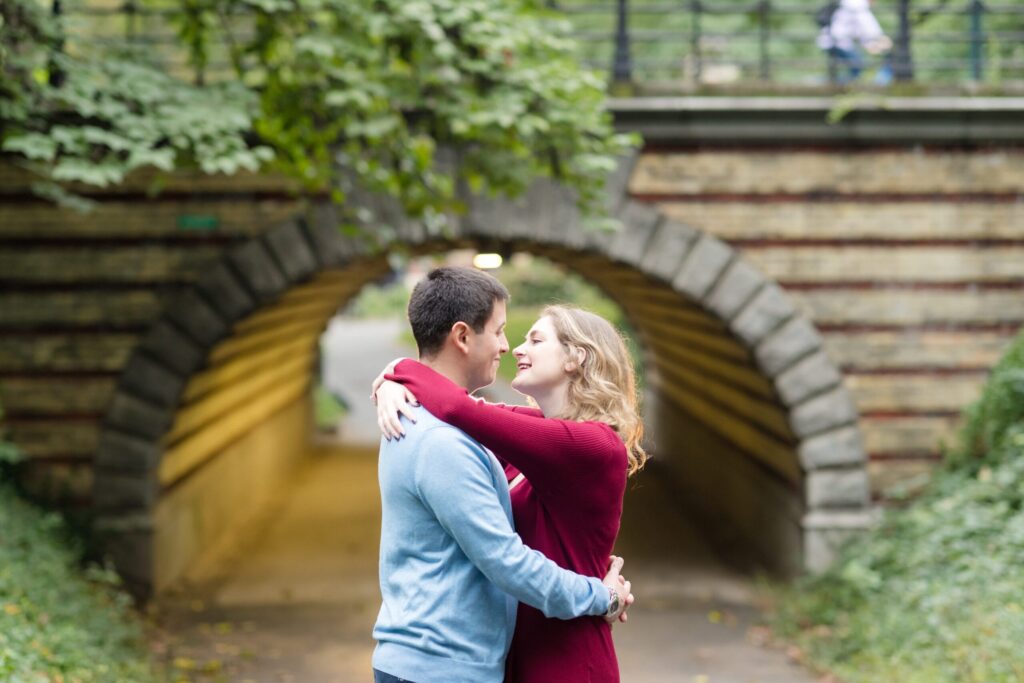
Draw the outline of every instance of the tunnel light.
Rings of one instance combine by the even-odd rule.
[[[473,264],[476,268],[483,269],[494,269],[500,267],[502,264],[503,260],[501,255],[496,253],[478,253],[473,260]]]

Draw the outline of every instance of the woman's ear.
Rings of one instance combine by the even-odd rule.
[[[571,347],[564,367],[566,372],[572,372],[584,366],[587,358],[587,354],[585,350],[577,347]]]

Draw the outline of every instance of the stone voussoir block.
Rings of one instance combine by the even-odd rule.
[[[775,378],[775,386],[784,404],[790,407],[841,382],[842,378],[838,370],[828,357],[826,353],[822,350],[804,358],[783,372]]]
[[[635,266],[639,265],[651,239],[663,217],[659,212],[652,207],[636,201],[627,201],[618,217],[622,223],[622,227],[612,240],[606,243],[606,253],[614,260]]]
[[[111,472],[133,472],[139,474],[150,472],[156,469],[163,451],[156,441],[124,433],[108,428],[103,431],[97,448],[96,465],[98,469]]]
[[[288,288],[289,283],[261,242],[255,239],[229,251],[229,259],[248,289],[259,304],[265,304],[274,300]]]
[[[155,360],[182,376],[189,376],[202,366],[205,361],[205,351],[187,336],[164,319],[153,326],[141,343],[141,347],[147,351]]]
[[[132,509],[130,510],[149,509],[158,501],[160,488],[155,469],[145,472],[110,471],[105,469],[97,468],[94,486],[94,501],[97,511]]]
[[[798,360],[821,348],[823,342],[820,335],[808,319],[801,317],[794,317],[762,339],[755,348],[755,357],[762,370],[773,378]]]
[[[132,434],[155,440],[164,434],[169,427],[173,419],[173,410],[153,405],[140,398],[122,390],[116,393],[107,411],[105,420],[107,425]]]
[[[220,263],[202,274],[196,283],[204,298],[228,321],[236,321],[242,319],[256,308],[256,303],[226,264]]]
[[[860,510],[814,510],[805,516],[802,523],[804,539],[804,568],[810,573],[820,573],[830,568],[838,557],[839,550],[843,543],[853,535],[864,532],[877,524],[879,517],[872,508]]]
[[[750,346],[754,346],[785,321],[796,315],[797,311],[781,289],[773,283],[768,283],[745,305],[735,318],[730,321],[729,326],[733,333]]]
[[[681,268],[673,279],[673,288],[696,301],[703,301],[706,295],[735,256],[735,252],[729,245],[707,234],[702,234],[696,241],[686,258]]]
[[[95,521],[93,527],[98,533],[105,534],[146,533],[154,531],[154,522],[150,513],[145,511],[127,512],[116,515],[106,515],[98,517]]]
[[[556,217],[552,217],[548,222],[553,228],[548,235],[538,236],[536,241],[556,246],[559,250],[586,250],[597,251],[604,254],[603,245],[614,238],[615,231],[601,225],[586,220],[579,210],[574,196],[571,201],[566,200],[563,211]]]
[[[580,227],[581,220],[575,198],[569,189],[551,179],[540,179],[531,184],[524,194],[512,199],[503,199],[474,196],[470,204],[470,210],[464,221],[472,226],[472,230],[480,234],[491,235],[504,239],[520,239],[559,243],[561,236]]]
[[[697,240],[699,233],[696,229],[676,221],[664,219],[659,224],[654,234],[648,243],[646,251],[639,265],[644,272],[668,282],[672,280],[679,270],[689,250]]]
[[[606,257],[609,256],[609,248],[625,225],[619,226],[592,221],[587,221],[582,218],[571,230],[566,232],[562,243],[557,246],[564,248],[573,249],[596,253]],[[613,214],[612,217],[616,220],[620,220]]]
[[[638,160],[640,155],[636,150],[618,157],[616,167],[606,178],[605,189],[606,204],[609,215],[616,215],[619,211],[623,202],[627,201],[629,185]]]
[[[546,195],[550,189],[546,183],[539,181],[534,183],[520,196],[503,201],[490,197],[474,195],[470,201],[468,210],[465,217],[465,229],[468,233],[502,239],[512,239],[532,235],[536,228],[536,222],[543,219],[538,213],[538,207],[548,203]]]
[[[798,454],[803,469],[809,471],[823,468],[862,465],[865,461],[863,438],[856,425],[848,425],[803,440],[799,445]]]
[[[217,312],[213,306],[202,297],[196,289],[192,288],[180,293],[166,309],[166,315],[177,327],[185,332],[203,347],[209,347],[224,338],[230,330],[230,324]]]
[[[864,508],[869,504],[870,488],[869,478],[865,469],[861,467],[851,468],[824,469],[808,471],[805,481],[807,504],[810,509],[831,508]]]
[[[767,282],[763,275],[747,263],[741,259],[736,259],[730,265],[705,299],[705,305],[723,320],[731,320],[743,306]]]
[[[353,178],[346,196],[346,205],[354,208],[359,223],[364,230],[375,234],[388,233],[393,239],[412,244],[422,243],[426,236],[426,230],[421,222],[410,217],[397,199],[381,193],[370,190],[357,180]]]
[[[789,415],[790,423],[795,433],[802,438],[821,433],[840,426],[855,423],[859,414],[849,393],[844,386],[840,385],[826,393],[816,396],[792,408]]]
[[[523,237],[542,243],[553,244],[561,244],[567,235],[585,228],[575,193],[565,186],[548,180],[547,186],[551,196],[545,198],[545,211],[543,216],[534,221],[533,230]]]
[[[161,365],[137,348],[129,358],[121,374],[120,387],[125,390],[148,400],[161,407],[172,408],[177,405],[185,385],[185,378]]]
[[[360,250],[356,242],[343,235],[340,228],[340,220],[335,206],[331,204],[319,204],[312,209],[310,221],[304,223],[305,231],[313,248],[313,252],[321,266],[329,268],[342,266],[346,264],[359,254]]]
[[[317,261],[302,229],[298,221],[294,219],[268,231],[264,238],[268,250],[276,260],[288,281],[292,283],[303,281],[314,273],[317,268]]]
[[[99,546],[105,556],[109,557],[121,576],[131,585],[142,589],[143,594],[148,594],[153,580],[154,568],[152,520],[147,525],[140,521],[149,519],[145,513],[134,512],[124,514],[100,516],[93,525]]]

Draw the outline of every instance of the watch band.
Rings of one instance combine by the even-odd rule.
[[[619,612],[621,605],[621,601],[619,595],[616,590],[608,586],[609,596],[609,606],[607,611],[605,617],[610,619],[616,616]]]

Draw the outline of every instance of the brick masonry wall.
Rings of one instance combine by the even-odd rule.
[[[816,323],[831,359],[840,367],[859,410],[874,494],[898,484],[914,486],[924,481],[940,455],[940,444],[953,441],[960,410],[977,396],[988,371],[1024,321],[1024,149],[877,148],[852,151],[811,148],[694,149],[665,147],[648,149],[640,159],[629,184],[630,195],[660,209],[674,219],[716,236],[736,248],[744,259],[771,279]]]
[[[156,177],[140,174],[123,186],[91,194],[97,205],[89,214],[59,208],[30,194],[28,178],[16,169],[0,166],[0,404],[4,410],[3,428],[30,458],[22,471],[23,483],[34,496],[71,507],[90,506],[94,463],[105,413],[113,400],[117,380],[135,348],[156,318],[228,248],[246,241],[296,213],[302,208],[282,179],[243,175],[227,178],[183,174],[169,178],[158,196],[148,193]]]

